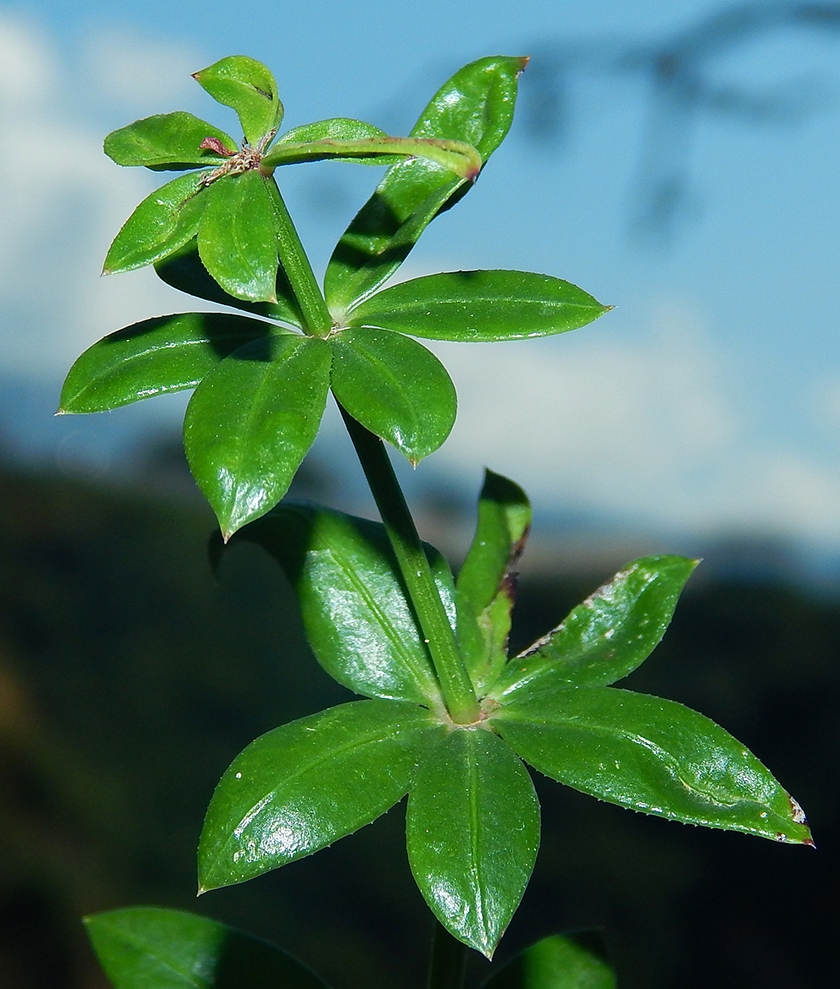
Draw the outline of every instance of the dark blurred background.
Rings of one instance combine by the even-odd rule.
[[[255,545],[232,546],[214,576],[207,551],[215,527],[209,511],[191,491],[176,444],[149,450],[142,485],[106,486],[64,476],[3,470],[0,477],[0,984],[7,989],[93,989],[104,986],[80,928],[82,914],[133,904],[157,904],[199,911],[267,937],[315,966],[338,987],[389,986],[421,989],[430,918],[410,877],[403,844],[403,806],[317,856],[238,887],[195,898],[194,850],[208,796],[231,759],[260,732],[351,696],[320,671],[302,639],[293,597],[275,563]],[[754,547],[729,548],[730,569],[692,578],[664,642],[627,685],[684,702],[717,720],[754,750],[805,806],[814,830],[818,851],[666,822],[610,807],[538,777],[545,832],[534,878],[497,956],[499,960],[543,933],[585,927],[603,927],[623,989],[766,986],[793,989],[831,984],[838,870],[838,716],[840,596],[760,575]],[[520,649],[551,626],[625,560],[602,554],[565,560],[557,575],[525,558],[512,647]],[[420,507],[420,517],[454,556],[465,551],[461,513],[441,498]],[[323,470],[308,463],[296,493],[332,498]]]

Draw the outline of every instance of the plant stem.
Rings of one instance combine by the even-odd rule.
[[[463,989],[465,979],[467,948],[448,933],[436,919],[433,930],[427,982],[427,989]]]
[[[478,719],[479,707],[473,686],[459,653],[455,636],[444,608],[419,536],[382,441],[357,422],[339,405],[345,422],[381,516],[431,655],[449,715],[455,723],[468,724]],[[332,328],[331,316],[297,232],[276,184],[272,178],[270,187],[278,230],[278,243],[284,269],[309,331],[313,336],[326,337]]]
[[[275,180],[271,177],[269,184],[274,210],[280,261],[302,313],[307,333],[323,339],[332,331],[332,318],[298,234]]]
[[[343,417],[381,516],[431,655],[450,717],[457,723],[466,724],[476,720],[479,710],[477,699],[470,679],[459,653],[456,640],[433,577],[429,563],[383,442],[354,419],[339,405]]]

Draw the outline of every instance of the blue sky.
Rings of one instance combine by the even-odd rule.
[[[289,126],[333,115],[359,116],[392,131],[407,130],[433,89],[463,63],[490,53],[533,54],[532,69],[562,48],[570,61],[570,112],[562,141],[538,146],[521,120],[468,198],[433,225],[407,266],[407,273],[485,266],[533,269],[570,279],[617,309],[591,327],[550,340],[492,346],[438,347],[460,393],[459,420],[447,445],[419,468],[417,475],[473,491],[486,464],[525,485],[544,518],[576,515],[609,526],[668,534],[696,545],[722,534],[791,538],[805,548],[840,551],[840,351],[837,336],[840,116],[839,34],[784,30],[723,50],[707,61],[708,76],[720,92],[734,87],[757,96],[796,96],[789,120],[759,122],[706,113],[696,120],[684,169],[686,206],[668,243],[632,236],[631,226],[650,121],[650,84],[636,72],[610,69],[598,54],[658,41],[726,6],[722,3],[615,0],[600,2],[394,2],[222,3],[34,0],[0,6],[0,109],[4,198],[0,202],[0,343],[4,373],[22,389],[32,382],[51,396],[73,356],[100,336],[133,320],[189,306],[147,271],[100,279],[101,258],[123,219],[160,176],[117,168],[101,155],[101,137],[109,130],[151,113],[185,108],[230,129],[229,112],[210,101],[188,75],[226,54],[247,53],[268,63],[278,78]],[[285,169],[282,186],[318,266],[379,173],[358,166],[322,165]],[[3,424],[7,435],[20,431],[23,414],[45,455],[62,463],[171,419],[184,403],[160,401],[95,419],[53,420],[42,401],[15,403],[17,421]]]

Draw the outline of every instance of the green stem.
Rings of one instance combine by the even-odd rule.
[[[302,313],[307,333],[324,339],[332,329],[332,318],[298,234],[275,180],[271,178],[268,183],[273,202],[280,260]]]
[[[475,692],[458,650],[456,639],[436,586],[429,563],[383,442],[354,419],[339,405],[343,417],[381,516],[431,655],[449,715],[457,723],[466,724],[477,720],[479,708]]]
[[[433,931],[431,951],[428,973],[427,989],[463,989],[465,979],[467,948],[448,933],[436,919]]]

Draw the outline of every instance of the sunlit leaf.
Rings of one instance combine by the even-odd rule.
[[[368,700],[341,705],[278,728],[257,739],[240,754],[221,779],[210,803],[199,847],[199,879],[201,891],[237,884],[310,854],[368,824],[390,808],[407,792],[419,754],[447,730],[419,706],[398,701]]]
[[[173,910],[148,907],[137,907],[102,913],[86,918],[85,923],[96,954],[114,989],[264,989],[268,986],[281,986],[285,989],[326,989],[326,984],[301,963],[275,946],[205,917]]]
[[[227,158],[212,147],[201,147],[204,141],[209,137],[232,154],[239,150],[235,141],[221,130],[187,112],[178,111],[144,118],[109,134],[104,141],[104,152],[116,163],[125,166],[140,166],[175,169],[192,167],[196,165],[221,165]]]
[[[401,264],[431,220],[472,185],[470,181],[456,177],[440,166],[425,159],[415,159],[393,165],[338,243],[327,269],[325,280],[326,299],[338,318],[355,302],[367,297],[386,281]],[[513,118],[518,76],[525,66],[527,59],[493,56],[466,65],[441,87],[424,110],[411,133],[412,137],[463,141],[476,149],[485,164],[507,134]]]
[[[407,700],[442,709],[440,693],[427,650],[383,525],[336,512],[286,503],[241,532],[240,538],[260,544],[279,561],[297,593],[307,638],[318,661],[332,677],[355,692],[373,697]],[[439,592],[451,622],[455,619],[451,572],[442,555],[427,544],[426,551]]]
[[[516,590],[516,568],[530,526],[531,510],[527,497],[520,487],[508,479],[488,470],[479,500],[476,533],[458,576],[457,585],[458,635],[462,653],[477,691],[481,694],[496,678],[507,660],[507,642]]]
[[[677,556],[654,556],[640,559],[629,565],[596,591],[565,618],[562,624],[510,662],[491,692],[498,699],[526,683],[544,679],[556,685],[600,686],[610,684],[628,675],[648,657],[662,638],[671,620],[681,591],[699,561]]]
[[[481,169],[481,158],[477,151],[463,142],[425,139],[392,137],[387,135],[378,135],[351,140],[330,138],[312,142],[279,144],[262,159],[261,167],[265,170],[283,165],[324,160],[333,160],[373,165],[387,165],[401,158],[419,158],[426,159],[442,167],[459,178],[474,180]]]
[[[264,179],[258,170],[250,170],[240,175],[222,178],[213,183],[205,192],[208,202],[198,229],[198,250],[202,264],[227,294],[253,302],[267,301],[275,304],[278,258],[272,206]]]
[[[283,110],[274,76],[264,64],[245,56],[229,56],[198,72],[193,76],[199,83],[215,100],[234,109],[239,117],[246,141],[255,148],[264,136],[277,130],[282,120]]]
[[[196,235],[202,214],[207,202],[202,181],[209,171],[200,171],[182,175],[161,187],[140,203],[123,226],[110,246],[104,265],[104,273],[112,273],[136,269],[155,262],[176,251]]]
[[[282,331],[280,327],[246,317],[220,313],[187,313],[144,320],[108,335],[88,349],[77,359],[67,376],[61,393],[60,412],[85,413],[104,411],[157,395],[195,387],[207,373],[223,359],[244,344]]]
[[[450,433],[456,417],[457,401],[454,387],[444,367],[433,354],[417,342],[399,334],[362,328],[346,330],[335,334],[329,339],[333,355],[331,386],[337,399],[352,416],[369,430],[392,444],[415,464],[440,447]]]
[[[245,345],[215,367],[202,381],[190,401],[184,421],[185,448],[192,473],[216,513],[224,536],[229,537],[237,529],[268,511],[282,498],[315,438],[325,406],[329,379],[330,351],[327,344],[318,339],[293,335],[279,335]]]
[[[480,728],[454,730],[424,754],[410,790],[407,815],[407,846],[412,872],[424,897],[437,918],[455,938],[491,957],[520,901],[529,880],[539,845],[539,806],[530,777],[519,759],[500,738]]]
[[[529,272],[495,270],[450,272],[426,276],[400,283],[377,294],[354,309],[347,321],[348,325],[381,327],[425,338],[466,342],[484,342],[521,339],[551,335],[575,329],[593,321],[609,310],[582,290],[561,279]]]
[[[611,803],[683,822],[745,832],[781,841],[811,844],[810,833],[801,809],[752,753],[724,730],[704,716],[673,701],[608,687],[557,686],[536,680],[510,692],[491,721],[520,756],[547,776]]]

